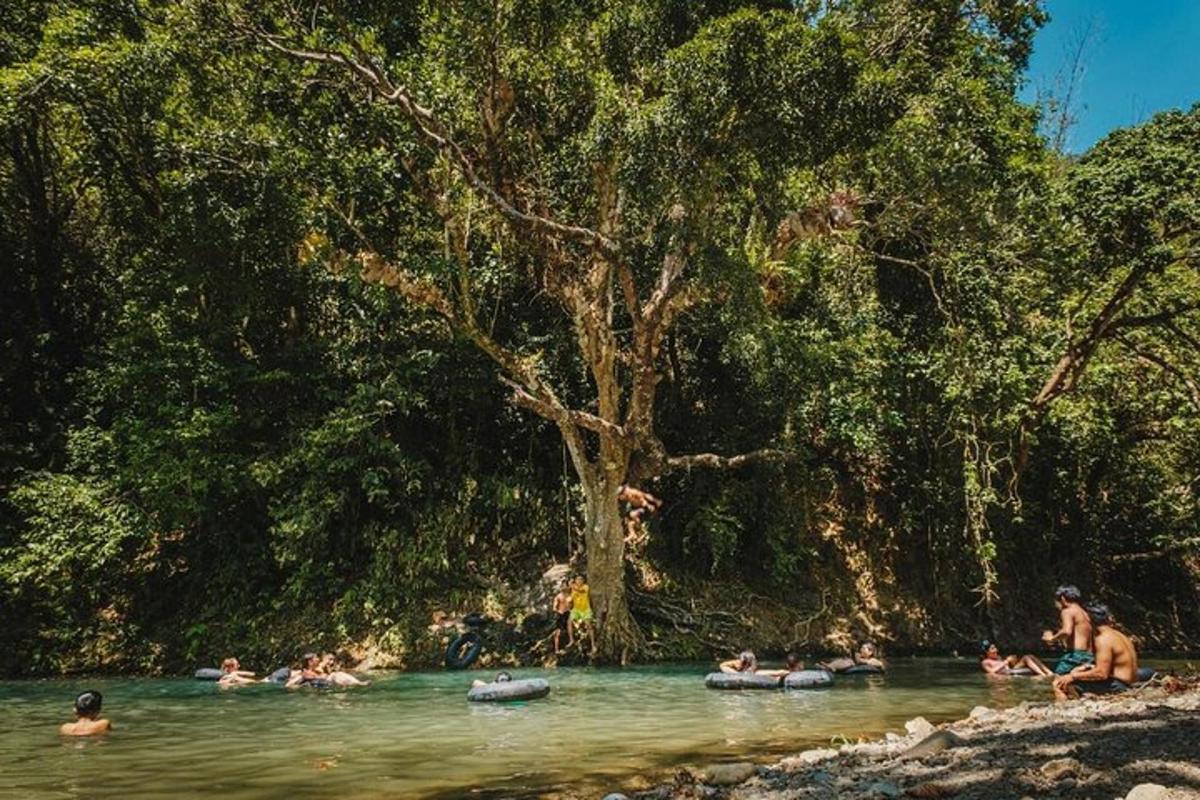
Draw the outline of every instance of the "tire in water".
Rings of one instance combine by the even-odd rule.
[[[781,687],[783,682],[782,678],[754,673],[732,673],[717,672],[706,675],[705,684],[710,689],[730,690],[753,689],[777,689]]]
[[[493,682],[471,688],[468,693],[467,699],[472,702],[496,702],[530,700],[544,697],[550,693],[550,687],[547,681],[541,678],[535,678],[497,682]]]
[[[469,632],[461,635],[451,642],[447,650],[445,660],[446,666],[451,669],[464,669],[470,666],[478,657],[482,649],[482,639],[476,632]]]

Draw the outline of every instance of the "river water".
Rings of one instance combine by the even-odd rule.
[[[488,677],[479,672],[395,673],[376,675],[372,686],[345,690],[288,690],[268,684],[221,691],[215,684],[183,679],[112,679],[0,682],[0,706],[7,729],[0,741],[0,797],[45,800],[52,798],[150,798],[209,795],[231,800],[280,797],[301,798],[598,797],[608,791],[663,777],[678,765],[759,758],[903,729],[904,721],[920,715],[935,723],[964,716],[976,705],[1004,706],[1051,695],[1048,684],[1026,678],[988,679],[971,660],[915,659],[893,661],[887,676],[839,678],[833,688],[821,690],[728,692],[705,689],[702,677],[712,666],[700,664],[608,669],[513,670],[516,677],[546,677],[554,688],[547,699],[507,705],[469,704],[464,697],[471,678]],[[103,737],[69,740],[57,735],[58,724],[70,720],[74,694],[89,687],[104,692],[104,711],[116,729]]]

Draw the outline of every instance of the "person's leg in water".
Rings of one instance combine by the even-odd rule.
[[[1024,655],[1017,663],[1017,667],[1024,667],[1030,670],[1038,677],[1046,677],[1053,676],[1055,673],[1038,658],[1032,655]]]

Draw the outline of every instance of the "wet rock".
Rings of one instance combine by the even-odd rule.
[[[1069,757],[1054,759],[1043,764],[1040,769],[1043,776],[1052,781],[1060,781],[1068,777],[1073,778],[1080,776],[1085,771],[1082,765],[1075,759]]]
[[[866,796],[873,798],[897,798],[901,797],[903,793],[898,785],[890,781],[877,781],[868,785],[866,789]]]
[[[981,722],[989,722],[994,720],[999,716],[996,711],[984,706],[975,706],[969,714],[969,719]]]
[[[712,765],[700,771],[697,775],[698,780],[706,784],[714,786],[731,786],[739,784],[747,780],[755,774],[756,768],[754,764],[746,762]]]
[[[922,739],[927,737],[936,731],[935,726],[923,717],[917,717],[905,723],[905,728],[908,734]]]
[[[794,756],[784,759],[781,763],[782,768],[789,771],[795,771],[826,760],[834,758],[838,755],[838,751],[833,749],[825,748],[804,751]]]
[[[901,757],[907,759],[920,758],[947,750],[964,744],[964,740],[953,732],[946,730],[933,733],[902,754]]]
[[[1146,783],[1135,786],[1125,797],[1125,800],[1166,800],[1169,796],[1168,790],[1164,786],[1156,784]]]

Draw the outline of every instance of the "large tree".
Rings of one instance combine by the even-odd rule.
[[[353,187],[323,186],[319,191],[333,218],[308,240],[308,250],[340,269],[353,258],[365,280],[386,286],[438,315],[494,361],[514,403],[557,425],[582,488],[587,563],[603,659],[624,660],[639,648],[641,636],[628,611],[624,583],[624,531],[616,497],[619,485],[694,467],[733,467],[784,454],[769,446],[776,432],[762,431],[763,449],[741,454],[670,453],[655,428],[664,341],[680,317],[700,303],[721,303],[740,285],[758,278],[755,259],[765,245],[777,254],[797,240],[835,235],[856,225],[857,194],[832,180],[837,164],[868,149],[947,64],[974,59],[982,72],[997,62],[1020,64],[1038,15],[1026,3],[868,2],[830,4],[617,2],[608,3],[467,1],[423,4],[403,15],[368,2],[337,12],[318,6],[217,6],[221,20],[250,43],[283,55],[271,67],[291,70],[298,92],[327,87],[372,108],[370,121],[342,132],[367,141],[396,176],[389,224],[362,222],[355,212]],[[554,302],[563,316],[547,316],[538,328],[500,322],[489,311],[500,290],[515,285]],[[554,382],[547,362],[564,342],[585,379]],[[412,236],[405,219],[425,215],[440,238]]]

